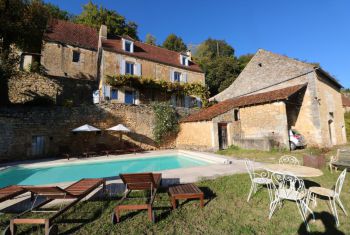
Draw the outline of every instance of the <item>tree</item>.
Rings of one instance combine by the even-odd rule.
[[[85,5],[84,4],[82,13],[75,18],[75,22],[83,24],[99,29],[102,24],[106,25],[108,29],[108,36],[111,37],[127,35],[137,40],[139,39],[137,35],[137,23],[130,21],[126,21],[125,17],[119,14],[113,10],[109,10],[101,6],[99,7],[90,1]]]
[[[223,40],[219,40],[208,38],[208,39],[199,45],[197,49],[196,54],[195,56],[199,58],[214,58],[218,56],[226,56],[226,57],[230,56],[234,56],[234,48],[228,44],[227,43],[227,42]]]
[[[208,85],[211,96],[216,95],[217,93],[222,91],[230,85],[236,78],[240,74],[240,69],[238,61],[233,57],[219,57],[211,59],[206,59],[206,62],[202,61],[202,68],[206,74],[206,84]]]
[[[15,71],[17,58],[12,51],[11,45],[14,45],[18,48],[24,51],[39,52],[41,47],[42,39],[43,34],[46,28],[47,21],[50,16],[46,8],[40,0],[34,0],[30,1],[22,0],[0,0],[0,37],[2,40],[2,44],[0,62],[0,105],[5,105],[9,104],[8,91],[8,81]]]
[[[254,55],[255,54],[251,54],[247,53],[249,54],[241,55],[242,56],[238,57],[238,61],[241,72],[242,71],[250,61]]]
[[[145,44],[146,43],[152,45],[156,45],[156,39],[154,35],[153,37],[153,35],[148,33],[146,36]]]
[[[46,8],[49,15],[53,18],[62,20],[71,21],[74,19],[74,15],[68,12],[69,11],[62,10],[57,6],[53,4],[49,3],[43,3]]]
[[[181,37],[179,37],[174,34],[170,34],[164,41],[162,46],[167,49],[179,52],[183,52],[187,50],[187,46],[186,45],[183,41]]]

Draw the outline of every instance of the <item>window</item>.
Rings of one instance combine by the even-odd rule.
[[[111,92],[110,97],[111,100],[117,100],[118,98],[118,90],[114,88],[111,88]]]
[[[174,72],[174,82],[180,82],[181,80],[181,73],[179,72]]]
[[[72,63],[73,62],[78,63],[80,60],[80,52],[78,51],[73,51]]]
[[[44,141],[44,136],[32,136],[32,154],[33,156],[37,156],[44,155],[45,146]]]
[[[235,121],[239,121],[240,119],[239,109],[235,109],[234,112],[234,119]]]
[[[135,93],[133,91],[125,90],[125,103],[128,104],[134,104],[135,98]]]
[[[134,50],[134,43],[131,41],[123,39],[123,49],[128,52],[131,52],[131,54]]]
[[[181,55],[180,56],[180,61],[182,65],[187,66],[188,66],[188,62],[189,60],[187,56]]]
[[[125,65],[125,74],[135,75],[134,74],[134,64],[130,62],[126,62]]]

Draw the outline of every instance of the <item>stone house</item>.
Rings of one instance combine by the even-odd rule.
[[[204,135],[209,142],[205,145],[214,150],[232,144],[251,148],[268,149],[274,146],[283,147],[289,147],[289,137],[288,130],[294,129],[300,132],[306,139],[308,146],[329,147],[334,145],[346,143],[346,137],[344,115],[340,90],[342,86],[330,75],[319,67],[264,50],[259,50],[234,82],[225,90],[210,99],[220,103],[182,120],[180,134],[178,140],[178,147],[191,140],[199,137],[191,133],[186,126],[195,124],[199,120],[194,117],[200,116],[212,109],[222,110],[219,115],[211,116],[211,124],[207,123],[207,135],[201,134],[202,139]],[[235,103],[240,103],[242,99],[248,99],[252,101],[242,106]],[[219,140],[225,135],[226,144],[220,147]],[[226,103],[234,102],[234,106],[229,105],[230,109],[224,108]],[[221,116],[227,116],[231,118],[220,121]],[[281,97],[273,95],[280,93],[287,94]],[[257,102],[267,99],[268,103]],[[236,120],[239,115],[239,121]],[[290,93],[286,91],[294,91]]]
[[[41,63],[47,75],[61,77],[90,80],[96,80],[97,76],[98,56],[98,34],[97,30],[91,27],[62,20],[54,20],[49,23],[48,28],[44,34],[41,55]]]
[[[100,81],[100,93],[102,100],[109,100],[113,102],[135,104],[148,103],[154,101],[166,101],[171,99],[173,105],[183,107],[191,107],[196,104],[200,103],[200,98],[181,95],[170,94],[167,92],[162,92],[152,89],[137,88],[130,86],[126,86],[114,87],[109,84],[106,78],[108,76],[122,75],[137,76],[144,78],[160,81],[175,83],[198,83],[205,86],[205,76],[198,64],[192,61],[190,52],[180,53],[156,46],[137,41],[129,37],[118,37],[111,39],[107,38],[107,29],[103,25],[100,30],[101,60],[100,73],[99,77]]]
[[[196,97],[185,96],[180,94],[175,95],[170,92],[161,92],[156,89],[138,88],[131,86],[111,86],[106,78],[107,76],[126,75],[160,81],[175,83],[198,83],[205,86],[205,78],[204,74],[198,65],[192,61],[190,52],[181,53],[136,41],[127,36],[111,38],[107,38],[107,27],[102,25],[99,33],[93,28],[83,25],[60,20],[55,20],[50,23],[48,28],[44,35],[43,44],[41,54],[41,64],[44,68],[47,75],[69,78],[82,79],[96,81],[100,90],[94,92],[95,103],[103,101],[132,104],[143,104],[155,101],[167,101],[171,100],[173,105],[179,107],[191,107],[201,103],[200,99]]]

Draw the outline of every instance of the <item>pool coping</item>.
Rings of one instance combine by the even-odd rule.
[[[155,151],[149,151],[126,154],[116,155],[112,154],[108,155],[84,158],[80,158],[60,159],[55,159],[51,158],[30,160],[19,161],[8,163],[0,164],[0,171],[6,169],[10,167],[41,167],[58,166],[67,163],[74,164],[89,163],[98,162],[113,161],[133,159],[152,157],[163,157],[160,155],[173,154],[182,154],[188,157],[190,157],[215,164],[215,163],[222,164],[230,164],[230,159],[226,157],[219,155],[210,153],[185,150],[157,150]]]

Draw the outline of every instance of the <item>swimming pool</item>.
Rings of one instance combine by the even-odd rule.
[[[97,161],[78,163],[66,163],[53,166],[43,166],[39,167],[27,166],[16,166],[10,167],[4,170],[0,171],[0,187],[16,184],[21,185],[41,185],[76,181],[82,178],[100,178],[113,177],[117,176],[121,173],[126,173],[149,172],[166,170],[189,167],[204,166],[210,164],[210,162],[182,155],[169,155],[165,156],[159,156],[138,158]]]

